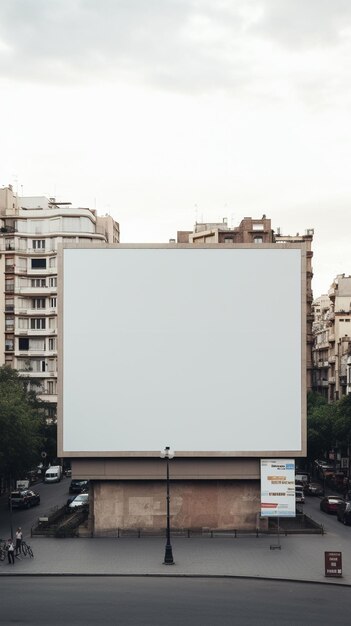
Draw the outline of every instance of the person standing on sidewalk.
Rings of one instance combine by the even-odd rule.
[[[16,538],[15,555],[16,557],[20,555],[21,551],[22,540],[23,536],[21,528],[22,527],[18,527],[16,533]]]
[[[9,564],[14,564],[15,559],[14,558],[14,545],[12,539],[9,539],[7,543],[8,565]]]

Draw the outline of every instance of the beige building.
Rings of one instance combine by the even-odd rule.
[[[55,198],[37,197],[19,197],[10,186],[0,189],[0,364],[5,364],[40,382],[39,387],[34,387],[41,398],[49,403],[48,418],[56,419],[57,393],[57,245],[64,241],[101,243],[119,243],[119,225],[109,216],[99,217],[94,210],[87,208],[73,208],[70,202],[57,202]]]
[[[339,399],[344,395],[351,393],[351,277],[343,274],[337,276],[330,288],[327,295],[322,295],[313,302],[314,317],[313,332],[314,337],[313,354],[314,374],[313,389],[326,397],[330,403]]]

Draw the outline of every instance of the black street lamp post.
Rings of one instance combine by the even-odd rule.
[[[170,491],[169,484],[170,486],[169,471],[169,460],[173,458],[174,454],[170,451],[170,447],[168,445],[162,453],[161,451],[161,457],[166,459],[167,474],[166,475],[166,486],[167,494],[166,498],[167,506],[167,521],[166,542],[165,551],[164,564],[169,565],[174,564],[170,534]]]

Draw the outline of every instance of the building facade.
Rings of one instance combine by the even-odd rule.
[[[0,362],[17,370],[33,381],[33,386],[39,397],[48,404],[48,419],[56,420],[57,389],[57,246],[64,241],[79,241],[119,243],[119,225],[109,216],[99,217],[94,210],[87,208],[73,208],[69,202],[57,202],[55,198],[37,197],[18,197],[9,185],[0,191]]]
[[[330,288],[327,295],[322,295],[313,302],[314,319],[313,328],[314,341],[313,346],[313,363],[314,367],[313,382],[313,389],[327,398],[330,403],[351,393],[351,276],[342,275],[337,275]]]

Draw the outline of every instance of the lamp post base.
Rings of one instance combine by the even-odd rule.
[[[168,565],[173,565],[174,563],[174,562],[172,550],[172,546],[167,544],[165,550],[165,555],[164,559],[163,564]]]

